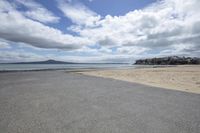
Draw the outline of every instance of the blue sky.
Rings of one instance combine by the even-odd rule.
[[[200,29],[198,25],[200,24],[200,10],[198,6],[200,3],[198,0],[185,1],[183,0],[104,0],[0,0],[0,62],[34,61],[52,59],[76,62],[127,62],[131,63],[140,58],[167,56],[175,55],[186,56],[200,56]]]
[[[83,4],[93,11],[100,15],[104,17],[109,14],[109,15],[114,16],[120,16],[124,15],[129,12],[137,9],[141,9],[157,1],[155,0],[118,0],[114,1],[110,0],[92,0],[94,1],[86,0],[72,0],[71,3],[81,3]],[[52,26],[61,30],[65,33],[67,33],[67,31],[66,27],[68,27],[73,24],[70,19],[67,18],[63,16],[62,12],[56,7],[56,1],[46,0],[37,0],[35,1],[41,4],[46,8],[51,11],[55,14],[60,17],[60,19],[59,23],[49,24],[47,25]]]

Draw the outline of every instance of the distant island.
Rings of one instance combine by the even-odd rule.
[[[5,64],[128,64],[126,63],[83,63],[69,62],[59,61],[50,59],[50,60],[41,61],[29,62],[21,62],[7,63],[2,63]]]
[[[72,62],[67,62],[52,60],[45,60],[47,61],[42,61],[28,62],[23,62],[9,63],[10,64],[76,64]]]
[[[187,65],[192,64],[200,64],[200,58],[194,57],[183,57],[175,56],[171,56],[169,57],[156,58],[152,58],[144,59],[136,60],[135,65],[185,65],[189,64]]]

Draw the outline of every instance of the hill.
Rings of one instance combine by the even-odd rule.
[[[51,60],[42,61],[28,62],[21,62],[7,63],[0,63],[1,64],[129,64],[127,63],[84,63],[70,62],[59,61],[50,59]]]
[[[29,62],[24,62],[10,63],[11,64],[76,64],[72,62],[67,62],[52,60],[45,60],[47,61],[43,61]]]

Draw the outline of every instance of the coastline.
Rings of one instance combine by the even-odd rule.
[[[142,84],[150,86],[163,88],[168,89],[177,90],[187,92],[200,94],[200,65],[133,65],[133,66],[109,68],[93,68],[95,67],[87,68],[66,68],[48,69],[26,70],[8,70],[0,71],[0,73],[12,73],[29,72],[33,72],[52,71],[61,71],[64,73],[77,73],[86,75],[99,77],[108,78],[125,81]]]
[[[181,65],[177,66],[172,66],[145,68],[127,68],[123,69],[103,70],[99,70],[83,72],[78,72],[78,73],[86,75],[101,77],[106,78],[111,78],[113,79],[125,81],[138,83],[156,87],[160,87],[162,88],[175,90],[187,92],[200,94],[200,65]]]

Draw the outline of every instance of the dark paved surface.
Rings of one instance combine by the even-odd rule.
[[[85,76],[73,73],[66,73],[59,71],[55,71],[51,72],[33,72],[11,73],[0,73],[0,133],[82,133],[200,133],[200,95],[168,90],[145,86],[137,84],[108,79]]]

